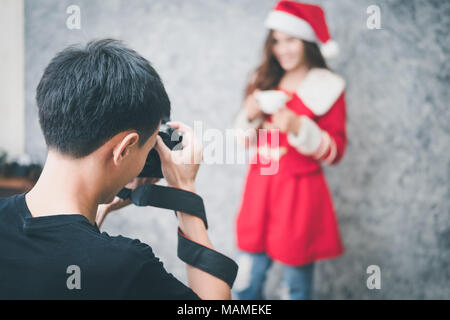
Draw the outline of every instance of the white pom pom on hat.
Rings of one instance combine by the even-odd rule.
[[[320,50],[322,54],[325,58],[333,58],[338,56],[339,54],[339,46],[337,42],[333,40],[328,40],[324,45],[323,43],[320,47]]]
[[[339,47],[336,41],[331,40],[323,9],[319,5],[308,4],[292,1],[287,1],[283,0],[278,2],[274,8],[269,14],[266,20],[265,24],[267,28],[280,31],[310,42],[315,42],[319,44],[322,55],[326,58],[331,58],[336,57],[339,53]]]

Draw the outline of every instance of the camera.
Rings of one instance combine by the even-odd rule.
[[[182,134],[178,131],[166,124],[170,119],[163,119],[158,133],[162,140],[170,150],[181,150],[182,148],[181,141],[182,143]],[[153,148],[149,153],[146,160],[145,165],[139,176],[140,177],[163,178],[161,166],[161,161],[158,152]]]

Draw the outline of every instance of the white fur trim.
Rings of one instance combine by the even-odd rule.
[[[314,121],[309,118],[305,116],[300,116],[300,121],[301,123],[299,132],[297,134],[289,133],[287,136],[289,144],[297,149],[301,153],[307,155],[311,155],[317,152],[322,140],[322,132],[320,128]]]
[[[338,75],[326,69],[320,68],[314,68],[310,70],[305,78],[301,83],[296,92],[298,96],[303,102],[314,114],[319,116],[323,115],[329,111],[341,94],[345,88],[345,80]]]
[[[256,141],[257,133],[256,129],[260,126],[263,121],[263,117],[258,117],[251,121],[248,120],[248,116],[247,109],[242,108],[236,117],[233,127],[234,130],[234,134],[236,138],[238,143],[242,146],[252,145]]]
[[[265,26],[269,29],[280,31],[291,35],[307,41],[318,42],[318,40],[311,26],[306,21],[292,15],[288,13],[280,11],[271,11],[268,16],[265,22]]]
[[[330,147],[331,139],[329,135],[326,131],[322,130],[322,137],[320,146],[317,151],[313,156],[315,159],[319,160],[328,152]]]
[[[260,117],[262,116],[256,118],[249,122],[247,110],[246,108],[242,108],[236,117],[235,121],[234,122],[234,129],[241,129],[245,130],[250,129],[255,129],[259,127],[263,121],[263,117]]]
[[[333,40],[328,40],[324,45],[323,43],[320,47],[320,50],[322,54],[325,58],[334,58],[338,56],[339,54],[339,46],[337,42]]]

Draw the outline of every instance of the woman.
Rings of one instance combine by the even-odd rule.
[[[270,29],[264,48],[264,60],[254,73],[247,86],[244,107],[236,118],[235,127],[242,129],[268,129],[279,133],[278,140],[271,144],[270,134],[266,140],[256,136],[257,153],[255,162],[251,164],[247,175],[240,209],[236,220],[237,244],[242,253],[239,258],[240,270],[235,287],[239,299],[262,299],[266,274],[273,260],[284,265],[284,280],[290,299],[311,299],[314,264],[317,260],[336,258],[344,252],[330,193],[322,169],[322,163],[334,165],[342,159],[346,144],[346,116],[344,92],[345,83],[342,78],[329,70],[322,53],[329,55],[338,48],[330,39],[323,11],[319,6],[289,1],[280,1],[269,15],[265,25]],[[289,96],[284,108],[270,115],[262,113],[257,97],[258,92],[266,90],[280,90]],[[276,174],[260,174],[268,157],[270,161],[278,161]],[[253,142],[247,137],[247,144]]]

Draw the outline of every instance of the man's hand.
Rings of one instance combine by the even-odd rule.
[[[124,200],[116,196],[112,202],[108,204],[103,204],[99,205],[97,212],[96,221],[98,227],[100,228],[106,217],[110,212],[123,208],[131,203],[130,199]],[[145,184],[152,184],[156,183],[161,179],[157,178],[139,178],[135,178],[124,187],[134,190],[139,186]]]
[[[186,190],[191,192],[195,192],[194,182],[203,156],[201,143],[196,139],[192,128],[180,122],[167,122],[168,125],[180,131],[183,135],[182,143],[183,149],[171,151],[164,143],[158,135],[157,140],[157,144],[155,147],[161,159],[163,175],[167,181],[169,186]],[[226,282],[202,270],[187,264],[187,269],[189,286],[201,299],[229,299],[231,295],[230,288]],[[182,212],[176,211],[178,218],[180,228],[187,238],[203,246],[213,249],[204,224],[200,218]]]
[[[192,128],[181,122],[167,122],[168,125],[181,132],[183,136],[182,141],[183,150],[171,150],[167,147],[159,136],[157,136],[157,143],[155,148],[159,154],[161,161],[163,175],[169,186],[194,192],[194,186],[195,178],[199,169],[200,164],[203,158],[203,155],[201,143],[196,139]]]

